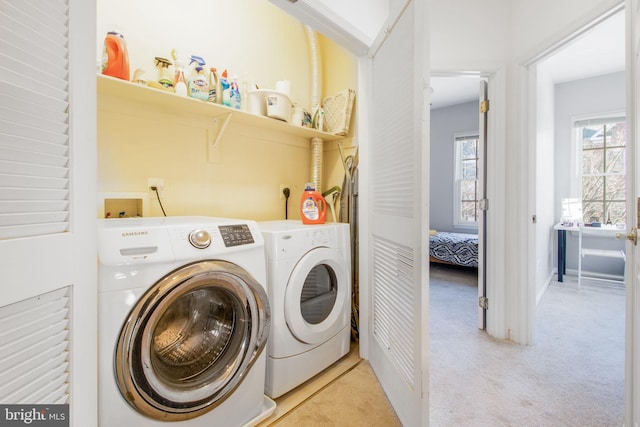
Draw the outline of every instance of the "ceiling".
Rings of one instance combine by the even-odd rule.
[[[547,72],[555,83],[561,83],[621,71],[625,69],[625,32],[624,11],[621,11],[594,27],[539,63],[539,67]],[[431,78],[431,109],[441,108],[478,99],[479,89],[478,82],[479,78],[470,76],[458,77],[441,77],[437,76]]]
[[[480,91],[479,86],[479,76],[465,76],[463,77],[432,77],[430,82],[431,90],[431,109],[437,109],[468,102],[478,100]]]

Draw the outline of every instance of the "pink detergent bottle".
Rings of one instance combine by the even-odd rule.
[[[322,195],[314,189],[312,183],[307,183],[301,199],[300,212],[301,219],[303,224],[324,224],[326,219],[327,204]]]

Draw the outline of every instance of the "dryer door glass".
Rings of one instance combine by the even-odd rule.
[[[337,293],[337,285],[336,272],[328,265],[322,264],[316,266],[310,271],[305,280],[302,290],[300,301],[301,314],[305,321],[311,324],[317,324],[325,320],[332,311],[336,301]]]
[[[116,377],[120,391],[130,405],[139,412],[153,418],[172,421],[194,418],[212,409],[238,386],[263,350],[268,335],[270,315],[267,296],[263,287],[244,270],[233,264],[222,261],[202,261],[182,267],[167,275],[142,295],[130,313],[121,332],[115,354]]]
[[[300,341],[310,344],[321,343],[334,336],[350,324],[350,301],[351,293],[349,267],[340,257],[336,251],[328,248],[317,248],[307,253],[301,258],[293,269],[287,283],[284,299],[284,314],[287,325],[291,333]]]

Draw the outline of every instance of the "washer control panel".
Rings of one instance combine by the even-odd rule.
[[[237,225],[222,225],[218,227],[222,238],[224,243],[226,247],[230,247],[243,245],[255,243],[253,236],[247,224],[239,224]]]

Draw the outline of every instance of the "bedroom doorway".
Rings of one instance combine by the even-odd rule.
[[[626,285],[606,280],[583,280],[581,287],[577,280],[580,258],[577,232],[569,232],[566,239],[565,275],[561,280],[558,276],[558,236],[553,227],[562,221],[562,199],[576,198],[586,212],[596,198],[585,196],[602,194],[606,209],[575,220],[592,226],[591,222],[605,224],[614,204],[608,194],[612,186],[607,186],[606,191],[598,192],[595,178],[604,184],[610,178],[600,172],[616,171],[625,174],[625,167],[615,169],[605,162],[618,158],[623,165],[625,157],[624,137],[617,140],[624,147],[615,147],[622,156],[612,156],[606,137],[598,141],[590,135],[592,130],[608,126],[606,118],[622,116],[623,128],[627,99],[625,68],[625,18],[622,4],[560,42],[553,50],[529,65],[534,81],[533,87],[534,153],[530,167],[535,199],[533,208],[538,221],[533,225],[535,236],[532,246],[534,257],[529,260],[535,270],[535,300],[532,305],[537,316],[543,315],[541,307],[551,299],[570,298],[564,305],[566,312],[577,318],[584,309],[586,298],[597,294],[597,303],[591,304],[583,321],[575,325],[568,322],[555,325],[553,333],[560,349],[571,346],[579,349],[581,354],[595,355],[602,350],[607,358],[591,357],[596,363],[578,365],[586,372],[602,372],[597,391],[600,400],[611,400],[609,407],[616,408],[618,418],[623,419],[625,383],[625,312],[629,306],[625,299]],[[587,262],[587,272],[595,279],[624,278],[625,262],[584,258]],[[625,242],[604,238],[590,238],[598,250],[625,249]],[[592,335],[589,340],[573,340],[572,336],[588,335],[595,323],[606,326],[604,336]],[[535,343],[543,344],[549,332],[535,323]],[[566,372],[576,368],[575,359],[563,357],[557,364]],[[625,187],[622,175],[623,185],[617,186],[616,192],[626,198],[635,197]],[[609,153],[599,162],[593,156],[604,145]],[[592,387],[584,387],[583,392],[588,393]]]
[[[484,264],[486,249],[486,155],[487,102],[487,81],[478,75],[448,73],[443,75],[436,75],[431,78],[431,139],[430,238],[430,273],[434,287],[442,281],[453,284],[443,290],[450,289],[456,282],[468,287],[472,281],[478,291],[470,298],[468,288],[464,293],[469,300],[469,314],[477,313],[476,325],[480,329],[486,329],[486,309],[481,306],[486,299],[486,269]],[[458,292],[453,292],[451,298],[463,295]],[[481,106],[486,109],[480,113]]]

